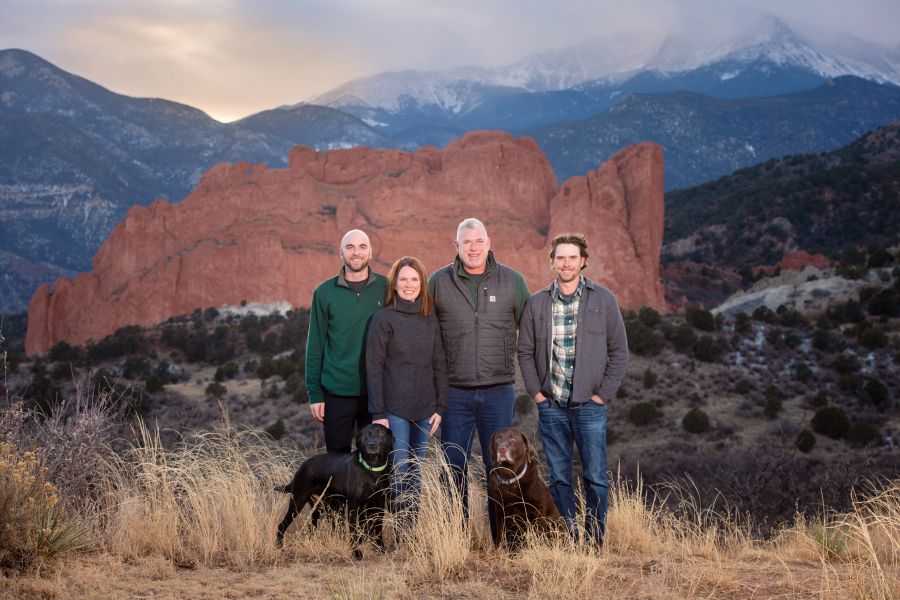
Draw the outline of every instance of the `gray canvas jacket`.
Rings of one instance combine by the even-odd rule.
[[[579,303],[576,338],[576,359],[570,404],[580,404],[588,401],[595,394],[606,402],[613,398],[625,374],[629,355],[624,324],[615,296],[606,288],[585,278],[585,286]],[[551,285],[539,291],[530,297],[519,325],[518,358],[527,393],[533,397],[539,392],[551,398],[550,365],[552,353],[552,324]]]
[[[512,383],[515,378],[516,334],[517,325],[528,297],[528,289],[521,275],[512,269],[496,262],[493,253],[489,251],[487,269],[474,299],[468,286],[460,275],[462,264],[458,257],[450,264],[434,272],[428,281],[433,295],[447,358],[449,373],[449,385],[456,387],[472,387]]]

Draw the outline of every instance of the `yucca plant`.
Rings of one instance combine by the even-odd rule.
[[[11,443],[1,442],[0,447],[0,568],[16,571],[27,571],[66,552],[85,546],[89,540],[87,527],[78,521],[67,517],[54,485],[44,479],[48,470],[41,465],[35,453],[22,451]]]

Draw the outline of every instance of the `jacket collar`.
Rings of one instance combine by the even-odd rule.
[[[345,277],[346,266],[342,266],[337,278],[336,285],[340,287],[351,288],[347,281]],[[368,272],[365,287],[373,283],[374,279],[373,273],[371,265],[367,266]]]
[[[582,294],[584,289],[590,289],[594,291],[598,291],[601,286],[591,280],[587,277],[582,275],[583,285]],[[550,284],[541,290],[541,292],[546,292],[552,296],[554,288],[556,284],[556,279],[552,280]]]
[[[459,276],[469,278],[472,277],[465,271],[463,263],[458,254],[457,254],[454,260],[454,273]],[[482,275],[487,276],[492,272],[496,266],[496,262],[492,250],[489,250],[486,265],[485,273]]]

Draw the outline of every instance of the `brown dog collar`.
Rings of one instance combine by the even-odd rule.
[[[515,477],[508,479],[504,479],[497,475],[497,479],[501,485],[509,485],[518,482],[524,476],[527,471],[528,465],[528,461],[526,460],[520,473],[518,473]],[[494,469],[495,472],[500,468],[498,467]]]

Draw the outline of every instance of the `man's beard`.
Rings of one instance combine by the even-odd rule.
[[[346,268],[352,272],[357,273],[364,271],[368,267],[370,259],[365,259],[360,267],[355,269],[351,263],[348,259],[344,259],[344,263]]]

